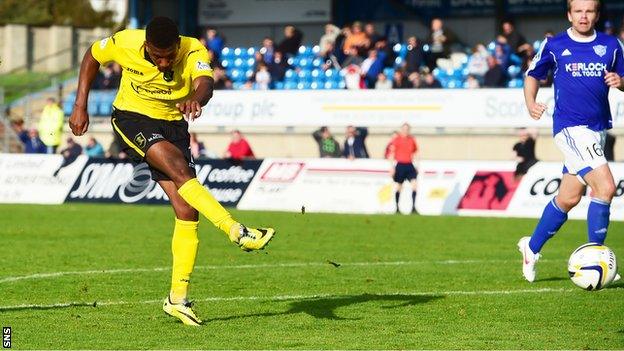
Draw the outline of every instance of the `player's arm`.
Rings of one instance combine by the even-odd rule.
[[[214,78],[207,76],[199,76],[193,80],[193,88],[194,92],[191,98],[176,104],[178,108],[183,114],[185,119],[193,120],[201,116],[202,107],[207,104],[213,95],[214,85]]]
[[[526,76],[524,82],[524,96],[527,109],[531,117],[535,120],[539,120],[547,107],[545,104],[536,101],[537,95],[539,88],[539,81],[546,78],[550,70],[555,64],[553,57],[553,54],[550,49],[550,44],[545,37],[538,51],[534,57],[526,73]]]
[[[620,90],[620,91],[624,91],[624,46],[618,40],[616,51],[614,54],[614,61],[612,66],[610,72],[605,70],[605,74],[604,79],[605,83],[611,88],[616,88]]]
[[[536,102],[536,99],[539,88],[539,81],[535,78],[531,76],[526,76],[524,83],[524,92],[525,102],[529,113],[531,117],[535,120],[539,120],[547,107],[545,104]]]
[[[73,134],[79,136],[87,132],[89,123],[89,116],[87,112],[87,104],[89,92],[92,84],[99,70],[100,64],[91,54],[91,49],[88,49],[85,54],[82,61],[79,74],[79,78],[76,98],[71,116],[69,120],[69,124]]]

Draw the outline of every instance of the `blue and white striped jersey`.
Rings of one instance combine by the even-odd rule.
[[[596,31],[592,37],[584,38],[575,37],[569,29],[551,38],[545,39],[526,74],[539,80],[545,79],[549,71],[553,70],[555,109],[553,117],[553,134],[557,134],[561,129],[574,126],[587,126],[590,130],[598,131],[612,128],[612,119],[608,99],[609,88],[604,81],[605,71],[614,72],[624,77],[624,49],[616,38]]]

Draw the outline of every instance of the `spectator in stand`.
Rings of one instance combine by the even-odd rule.
[[[346,129],[346,134],[342,154],[342,156],[351,160],[358,158],[370,158],[365,144],[365,140],[368,134],[368,129],[365,127],[360,127],[348,126]]]
[[[208,28],[206,31],[206,35],[205,44],[206,48],[212,52],[214,56],[213,62],[218,62],[221,52],[224,47],[224,40],[219,34],[215,28]]]
[[[31,128],[27,130],[23,127],[24,122],[20,120],[11,124],[18,137],[22,143],[24,148],[24,153],[29,154],[45,154],[47,150],[46,146],[39,137],[38,131],[34,128]]]
[[[346,38],[351,35],[351,26],[345,25],[341,30],[339,35],[336,38],[334,45],[334,54],[338,60],[339,64],[344,67],[343,61],[345,60],[347,54],[346,53],[347,48],[345,47]]]
[[[268,69],[270,74],[270,78],[273,83],[275,82],[284,81],[286,71],[290,68],[286,60],[284,60],[281,52],[277,51],[274,55],[274,60],[268,65]]]
[[[63,132],[64,114],[61,108],[59,107],[54,98],[46,98],[46,104],[42,111],[38,125],[38,131],[40,138],[46,147],[46,153],[50,154],[54,154],[61,142]]]
[[[320,158],[337,158],[341,156],[341,152],[339,143],[337,142],[331,134],[328,127],[324,126],[312,133],[312,135],[319,147]]]
[[[116,63],[111,63],[106,65],[103,70],[98,72],[97,76],[96,76],[94,89],[103,90],[107,90],[118,89],[119,87],[121,76],[121,71],[120,66]]]
[[[364,32],[368,38],[369,43],[368,47],[371,48],[376,46],[376,44],[382,37],[376,30],[374,24],[370,22],[369,22],[365,24],[364,28]]]
[[[377,41],[374,47],[380,53],[380,57],[383,55],[384,58],[382,63],[384,67],[392,67],[396,58],[396,55],[393,50],[391,46],[388,45],[388,40],[384,37],[380,37]]]
[[[190,149],[193,159],[199,159],[204,157],[205,155],[205,150],[206,150],[203,142],[199,141],[197,137],[197,134],[193,132],[194,133],[190,133]]]
[[[128,155],[123,151],[122,150],[119,143],[117,139],[113,139],[113,140],[109,146],[109,147],[105,153],[105,158],[110,159],[127,159]]]
[[[402,185],[406,180],[410,182],[412,190],[412,208],[411,212],[417,214],[416,206],[417,184],[416,182],[418,173],[413,163],[416,153],[418,149],[415,138],[411,135],[409,124],[405,123],[396,137],[391,141],[390,152],[391,157],[396,163],[393,175],[393,179],[395,183],[395,191],[396,213],[399,213],[399,202]]]
[[[274,55],[275,49],[273,39],[269,38],[270,37],[265,37],[262,42],[262,46],[259,51],[263,56],[265,63],[270,64],[274,59]]]
[[[356,90],[365,88],[365,84],[361,74],[361,68],[355,64],[351,64],[343,69],[344,77],[346,88],[352,90]]]
[[[417,89],[422,87],[421,77],[419,72],[413,72],[408,75],[408,79],[409,83],[413,89]]]
[[[254,88],[257,90],[268,90],[270,86],[271,80],[271,76],[268,69],[267,65],[263,62],[259,62],[257,70],[255,73],[255,81]]]
[[[366,34],[362,29],[362,26],[360,22],[354,22],[351,27],[351,31],[347,36],[345,40],[343,49],[346,53],[350,53],[353,48],[358,55],[363,55],[369,46],[370,42]]]
[[[325,34],[320,38],[319,45],[320,50],[319,55],[322,57],[324,57],[334,50],[334,46],[336,39],[340,33],[340,28],[332,24],[325,24]]]
[[[90,137],[88,140],[86,145],[84,149],[84,152],[88,157],[93,158],[102,158],[106,155],[102,146],[94,137]]]
[[[428,71],[426,71],[424,75],[424,81],[422,84],[422,88],[426,88],[433,89],[442,88],[442,86],[440,82],[436,79],[432,72]]]
[[[615,36],[618,34],[615,32],[615,28],[613,24],[614,23],[609,20],[608,20],[604,22],[604,33],[608,35]]]
[[[293,56],[297,55],[298,50],[301,45],[303,37],[303,33],[298,29],[291,25],[289,25],[284,28],[284,39],[280,42],[276,48],[276,51],[282,52],[286,57]]]
[[[392,84],[392,88],[395,89],[407,89],[412,88],[412,87],[407,78],[402,70],[398,69],[394,71]]]
[[[535,130],[530,131],[525,128],[521,128],[518,133],[519,141],[513,146],[513,150],[516,154],[517,166],[514,175],[517,180],[528,172],[529,168],[536,164],[538,160],[535,155],[535,144],[537,135],[537,131]]]
[[[468,74],[473,76],[480,81],[482,81],[485,74],[489,69],[487,61],[487,57],[490,56],[487,50],[483,44],[476,44],[472,49],[472,53],[469,57],[467,66]]]
[[[78,156],[82,154],[83,149],[81,145],[75,142],[73,138],[69,137],[66,141],[66,147],[59,152],[65,158],[64,165],[72,163]]]
[[[385,56],[385,53],[378,53],[378,51],[373,49],[369,51],[368,57],[362,62],[361,69],[361,73],[365,80],[366,87],[371,89],[374,88],[377,78],[378,74],[382,72],[384,67],[383,64]]]
[[[511,59],[512,50],[510,46],[508,45],[507,40],[504,36],[500,35],[496,38],[493,56],[497,59],[504,71],[509,67]]]
[[[611,162],[615,161],[614,150],[614,148],[616,140],[615,136],[611,133],[607,131],[605,138],[604,154],[607,161]]]
[[[430,51],[429,52],[427,65],[431,72],[437,65],[436,61],[440,58],[448,58],[450,53],[450,47],[455,41],[455,36],[451,31],[444,27],[443,21],[439,18],[434,18],[431,23],[429,38]]]
[[[363,63],[363,59],[358,54],[358,52],[356,48],[350,48],[346,50],[345,51],[346,57],[343,61],[341,65],[341,67],[347,67],[351,65],[355,65],[359,66]]]
[[[215,90],[227,90],[232,89],[233,85],[230,79],[228,78],[224,69],[220,67],[215,67],[213,71],[214,87]]]
[[[515,29],[515,26],[512,21],[507,20],[502,23],[502,34],[505,38],[507,43],[511,49],[511,51],[523,58],[527,57],[531,54],[532,50],[532,45],[527,42],[524,36]]]
[[[254,75],[256,71],[257,71],[260,64],[261,63],[265,63],[267,66],[271,63],[265,61],[264,56],[260,51],[255,51],[254,54],[254,63],[253,67]]]
[[[328,45],[327,43],[328,49],[325,55],[320,57],[325,61],[321,68],[324,70],[333,69],[339,70],[341,69],[340,62],[338,58],[335,53],[337,52],[333,49],[335,44],[333,43],[329,43]]]
[[[386,76],[383,72],[378,74],[378,76],[377,80],[375,84],[375,89],[382,90],[387,90],[392,89],[392,81],[388,80],[387,76]]]
[[[410,74],[413,72],[418,72],[425,63],[424,56],[424,52],[422,46],[419,42],[417,36],[412,36],[408,38],[407,45],[407,52],[405,58],[405,67],[406,73]]]
[[[618,36],[617,36],[620,42],[624,45],[624,24],[620,29],[618,33]]]
[[[255,156],[249,144],[245,138],[244,138],[239,130],[233,130],[231,134],[231,140],[225,153],[224,154],[224,158],[230,159],[236,161],[241,161],[245,159],[254,159]]]
[[[480,88],[480,83],[478,79],[473,75],[468,75],[466,79],[465,86],[466,88],[471,89],[475,89]]]
[[[506,73],[503,69],[500,64],[496,58],[492,56],[488,56],[487,60],[488,64],[488,70],[484,77],[484,81],[483,86],[488,88],[505,87],[507,82]]]

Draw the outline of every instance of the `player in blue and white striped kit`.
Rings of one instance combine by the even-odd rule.
[[[609,223],[610,204],[615,192],[614,179],[603,153],[606,131],[613,126],[608,99],[609,88],[624,89],[624,49],[615,37],[597,32],[594,28],[599,16],[600,0],[568,0],[568,18],[572,27],[550,39],[545,39],[527,72],[524,90],[526,104],[531,117],[536,120],[540,119],[547,106],[536,101],[540,80],[545,78],[551,68],[554,73],[555,110],[553,116],[553,131],[555,143],[564,155],[563,175],[558,194],[546,207],[531,237],[522,237],[517,245],[523,256],[523,275],[530,283],[536,279],[535,263],[539,260],[541,248],[559,229],[568,218],[567,213],[578,204],[585,191],[585,186],[589,185],[593,191],[587,215],[588,235],[589,242],[604,243]]]

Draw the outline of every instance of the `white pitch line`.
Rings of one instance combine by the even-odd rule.
[[[132,268],[73,271],[52,272],[44,273],[36,273],[28,275],[16,276],[11,276],[0,279],[0,284],[24,280],[54,278],[63,276],[80,275],[114,274],[125,273],[154,272],[169,271],[172,267],[156,267],[152,268]],[[435,264],[445,265],[462,264],[489,263],[501,263],[516,262],[519,260],[442,260],[440,261],[400,261],[378,262],[360,262],[340,263],[340,266],[395,266],[412,265]],[[263,264],[229,265],[218,265],[196,266],[195,270],[241,269],[285,268],[311,267],[328,266],[332,263],[326,262],[310,262],[306,263],[300,262],[293,263]]]
[[[540,289],[495,290],[471,291],[439,291],[417,292],[364,293],[356,293],[343,295],[333,294],[291,295],[259,296],[210,297],[197,299],[193,301],[200,302],[219,302],[242,301],[285,301],[294,300],[333,299],[352,296],[358,294],[365,294],[376,296],[410,296],[414,297],[423,296],[451,296],[500,295],[523,294],[548,293],[563,293],[580,292],[581,290],[573,288],[542,288]],[[8,306],[0,306],[0,311],[5,311],[25,309],[46,309],[76,307],[88,307],[130,305],[162,303],[162,299],[157,300],[129,301],[77,302],[72,302],[49,304],[27,304]],[[606,289],[601,291],[619,291],[624,290],[624,288],[619,288]]]

